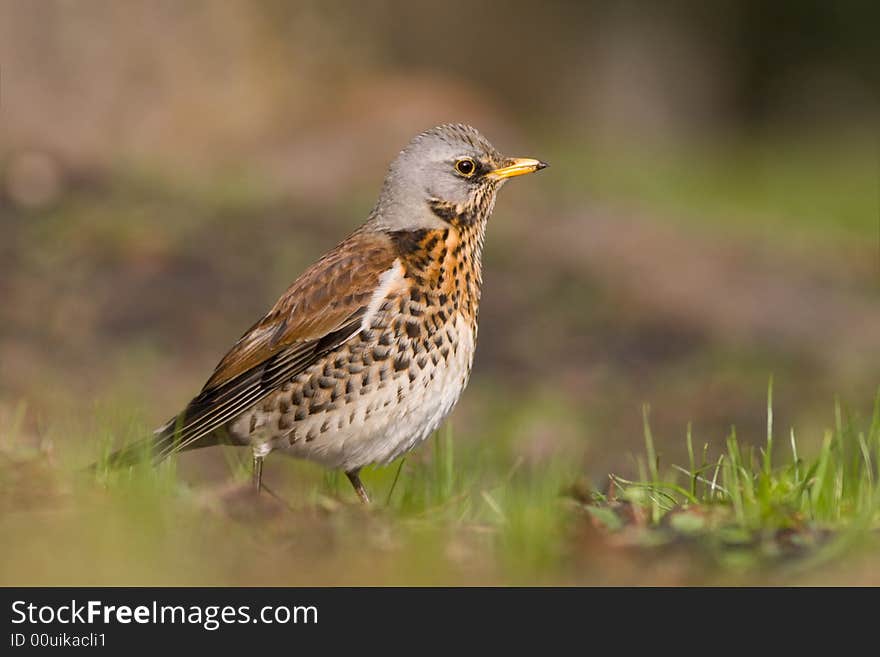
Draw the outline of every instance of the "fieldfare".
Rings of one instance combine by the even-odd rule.
[[[509,179],[547,167],[537,159],[503,157],[474,127],[449,123],[421,133],[404,148],[390,166],[377,203],[364,224],[302,274],[263,317],[244,334],[219,363],[200,393],[177,415],[143,443],[125,448],[110,457],[110,465],[124,465],[149,456],[157,461],[177,452],[225,443],[252,447],[254,484],[259,491],[263,458],[276,449],[345,472],[363,503],[370,501],[358,473],[365,465],[389,463],[424,441],[452,410],[467,383],[474,355],[481,288],[481,259],[486,226],[500,188]]]

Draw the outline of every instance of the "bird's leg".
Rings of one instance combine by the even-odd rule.
[[[272,450],[271,444],[263,440],[253,440],[251,446],[253,457],[252,480],[254,490],[258,495],[262,490],[262,476],[263,460]]]
[[[359,469],[346,472],[346,475],[351,483],[363,504],[369,504],[370,500],[369,496],[359,477]]]
[[[256,453],[253,454],[253,465],[252,478],[254,489],[257,494],[261,493],[262,485],[261,483],[262,475],[263,456]]]

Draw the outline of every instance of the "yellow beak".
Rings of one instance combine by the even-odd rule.
[[[549,165],[539,160],[528,158],[511,158],[506,161],[506,166],[490,171],[487,175],[492,178],[500,179],[504,179],[532,173],[547,167]]]

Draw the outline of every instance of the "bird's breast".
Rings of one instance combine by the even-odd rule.
[[[460,315],[466,322],[475,327],[478,313],[482,280],[481,267],[482,233],[477,227],[456,227],[451,225],[446,229],[421,231],[417,239],[410,242],[408,248],[400,254],[408,290],[400,296],[401,310],[413,307],[416,317],[421,313],[443,316]]]

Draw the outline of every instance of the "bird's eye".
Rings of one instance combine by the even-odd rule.
[[[462,158],[456,161],[455,166],[456,171],[462,175],[467,176],[472,176],[476,169],[476,166],[474,160],[470,158]]]

